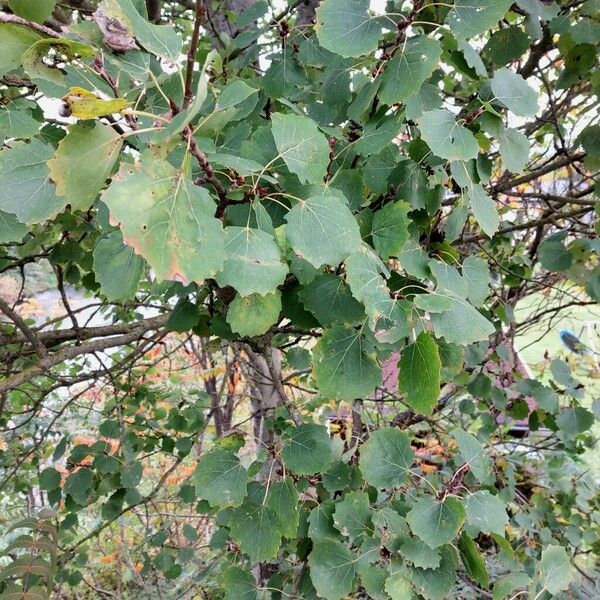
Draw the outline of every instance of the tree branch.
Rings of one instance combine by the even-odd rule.
[[[206,12],[205,6],[203,0],[196,0],[194,25],[189,49],[187,55],[187,63],[184,96],[182,107],[184,109],[188,107],[192,99],[193,93],[192,87],[195,58],[198,47],[200,28],[203,19]]]
[[[88,327],[79,328],[79,334],[73,329],[59,329],[51,331],[40,332],[34,331],[34,335],[48,348],[68,341],[72,341],[78,339],[82,341],[91,339],[116,335],[125,334],[129,332],[133,329],[142,326],[151,329],[157,328],[163,325],[165,321],[165,315],[156,316],[144,320],[127,323],[117,323],[112,325]],[[24,336],[11,336],[5,335],[0,337],[0,345],[16,344],[28,341]]]
[[[40,358],[45,358],[48,354],[47,350],[41,341],[25,322],[10,306],[7,302],[0,297],[0,310],[20,329],[24,336],[31,344]]]
[[[58,38],[60,37],[59,33],[50,28],[32,21],[29,21],[16,15],[0,12],[0,23],[11,23],[24,26],[29,28],[47,37]]]
[[[101,351],[114,347],[129,344],[139,339],[148,331],[159,328],[168,320],[168,315],[163,315],[159,318],[140,322],[138,327],[132,329],[129,333],[119,336],[101,340],[96,340],[83,344],[65,348],[43,358],[31,367],[20,372],[0,382],[0,394],[4,394],[50,368],[66,361],[85,354]]]
[[[491,186],[490,192],[502,192],[511,188],[534,180],[546,174],[583,159],[587,153],[583,152],[578,152],[569,156],[563,157],[529,173],[519,177],[498,182],[496,185]]]

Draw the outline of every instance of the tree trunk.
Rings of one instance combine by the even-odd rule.
[[[275,409],[286,404],[281,392],[282,381],[281,370],[281,354],[279,350],[269,347],[260,352],[254,350],[245,344],[243,349],[248,358],[248,375],[254,396],[253,402],[254,422],[254,432],[258,442],[266,447],[272,445],[275,440],[274,432],[265,425],[265,420],[272,416]]]
[[[148,15],[148,19],[152,22],[156,23],[160,22],[161,18],[161,0],[146,0],[146,6]]]

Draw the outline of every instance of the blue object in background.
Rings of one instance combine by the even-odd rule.
[[[559,333],[561,340],[568,350],[576,354],[581,355],[588,353],[588,348],[581,341],[576,334],[565,329],[561,329]]]

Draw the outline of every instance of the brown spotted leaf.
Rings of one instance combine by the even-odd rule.
[[[133,164],[122,165],[120,170],[102,196],[110,211],[112,222],[121,228],[125,242],[148,261],[158,280],[174,280],[186,283],[193,281],[201,283],[206,278],[213,277],[225,261],[225,238],[221,222],[214,218],[215,205],[207,190],[194,185],[192,181],[165,161],[155,159],[144,154],[139,161]]]

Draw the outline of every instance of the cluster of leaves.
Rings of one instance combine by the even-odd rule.
[[[41,510],[38,515],[20,520],[9,527],[8,532],[23,530],[30,530],[31,534],[19,534],[3,550],[1,556],[9,556],[16,551],[21,553],[0,571],[0,583],[4,584],[4,589],[0,597],[4,600],[45,600],[52,590],[54,574],[58,549],[58,532],[53,522],[55,515],[51,510]],[[43,559],[44,555],[49,556],[50,560]]]
[[[383,14],[371,13],[368,0],[322,0],[313,27],[294,27],[259,0],[238,17],[239,36],[198,31],[205,11],[196,7],[195,20],[175,16],[169,27],[148,22],[144,1],[101,0],[96,11],[59,34],[43,25],[55,3],[9,0],[11,13],[0,13],[2,104],[0,108],[0,262],[9,269],[47,256],[63,280],[115,305],[115,320],[136,323],[138,306],[172,306],[161,326],[266,351],[293,347],[318,394],[309,404],[290,407],[278,381],[279,407],[266,423],[273,436],[251,464],[241,463],[239,436],[224,437],[200,457],[191,481],[180,489],[180,499],[215,523],[211,547],[222,558],[207,568],[206,587],[217,597],[251,599],[272,589],[303,598],[341,599],[361,588],[374,598],[448,598],[460,571],[479,589],[492,586],[484,549],[493,548],[507,574],[493,581],[493,597],[500,599],[526,588],[537,598],[567,589],[572,576],[568,548],[599,549],[598,495],[560,487],[560,507],[534,492],[532,512],[519,507],[516,469],[499,449],[504,419],[529,419],[530,430],[546,429],[557,439],[564,456],[535,468],[556,487],[559,470],[588,444],[595,415],[580,405],[585,395],[563,362],[552,363],[553,385],[496,377],[491,365],[511,362],[502,334],[513,325],[511,290],[534,274],[536,252],[544,270],[580,284],[590,303],[600,300],[598,244],[585,230],[559,231],[569,216],[593,219],[598,204],[588,198],[594,187],[557,203],[577,205],[574,213],[526,215],[496,195],[528,181],[531,141],[527,127],[541,111],[540,90],[529,83],[528,61],[549,51],[553,36],[563,68],[550,85],[575,96],[597,96],[600,78],[593,73],[600,36],[596,0],[559,6],[527,0],[455,0],[453,4],[388,2]],[[141,386],[125,410],[130,426],[111,416],[101,424],[97,443],[71,447],[66,478],[52,465],[40,470],[38,486],[64,513],[60,530],[71,537],[84,507],[102,501],[101,516],[107,524],[153,496],[142,492],[143,456],[160,451],[185,460],[213,413],[203,396],[144,418],[137,410],[153,393]],[[329,401],[370,401],[383,385],[382,364],[399,354],[398,398],[410,411],[410,426],[377,428],[363,444],[335,444],[324,426],[298,418]],[[97,347],[81,345],[55,351],[18,319],[7,335],[7,357],[26,340],[34,344],[0,383],[15,414],[28,404],[27,385],[35,374],[43,385],[49,369]],[[436,473],[424,476],[415,465],[415,448],[421,423],[428,423],[451,452]],[[576,141],[578,169],[585,182],[600,162],[598,125],[584,124]],[[513,232],[558,223],[528,258],[511,254],[520,243]],[[153,560],[166,577],[178,578],[183,567],[165,548]],[[71,540],[60,577],[70,582],[69,562],[82,543]],[[61,102],[61,115],[51,113],[51,98]],[[66,450],[66,438],[53,457],[58,462]],[[109,401],[102,411],[110,416],[118,407]],[[85,339],[75,326],[74,341]],[[119,439],[118,454],[108,443]]]

